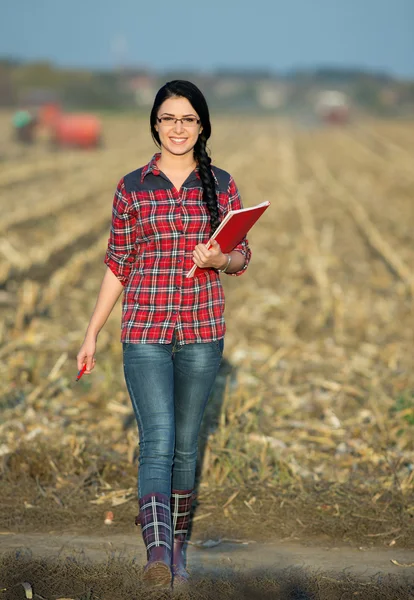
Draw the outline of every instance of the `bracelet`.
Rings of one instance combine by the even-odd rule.
[[[228,254],[228,259],[227,263],[223,269],[218,269],[219,272],[224,273],[226,272],[230,264],[231,260],[231,254]]]

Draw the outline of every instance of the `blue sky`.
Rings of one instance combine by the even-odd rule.
[[[253,68],[269,69],[277,73],[293,68],[328,66],[358,67],[387,72],[395,76],[414,77],[414,0],[206,0],[202,2],[156,0],[152,2],[136,0],[1,0],[2,16],[0,26],[0,55],[28,59],[47,59],[64,66],[111,68],[120,64],[139,66],[157,70],[189,68],[208,72],[218,67]]]

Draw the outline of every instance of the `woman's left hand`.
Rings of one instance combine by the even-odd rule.
[[[222,252],[220,246],[216,240],[213,240],[210,249],[207,249],[206,244],[198,244],[193,251],[193,259],[196,265],[201,268],[214,268],[219,269],[225,267],[226,257]]]

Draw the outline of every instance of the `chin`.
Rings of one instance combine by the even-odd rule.
[[[179,147],[175,146],[173,147],[169,146],[166,148],[171,154],[178,155],[184,155],[188,153],[193,150],[194,146],[188,147],[189,146]]]

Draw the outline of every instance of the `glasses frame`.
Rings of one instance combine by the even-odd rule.
[[[195,121],[195,125],[190,125],[183,122],[184,119],[189,117],[178,118],[169,116],[167,117],[156,117],[159,124],[166,126],[168,126],[169,125],[162,122],[162,118],[168,118],[172,120],[174,122],[171,122],[170,126],[175,126],[177,123],[177,121],[180,121],[183,127],[193,127],[200,124],[201,120],[202,119],[197,119],[194,117]]]

